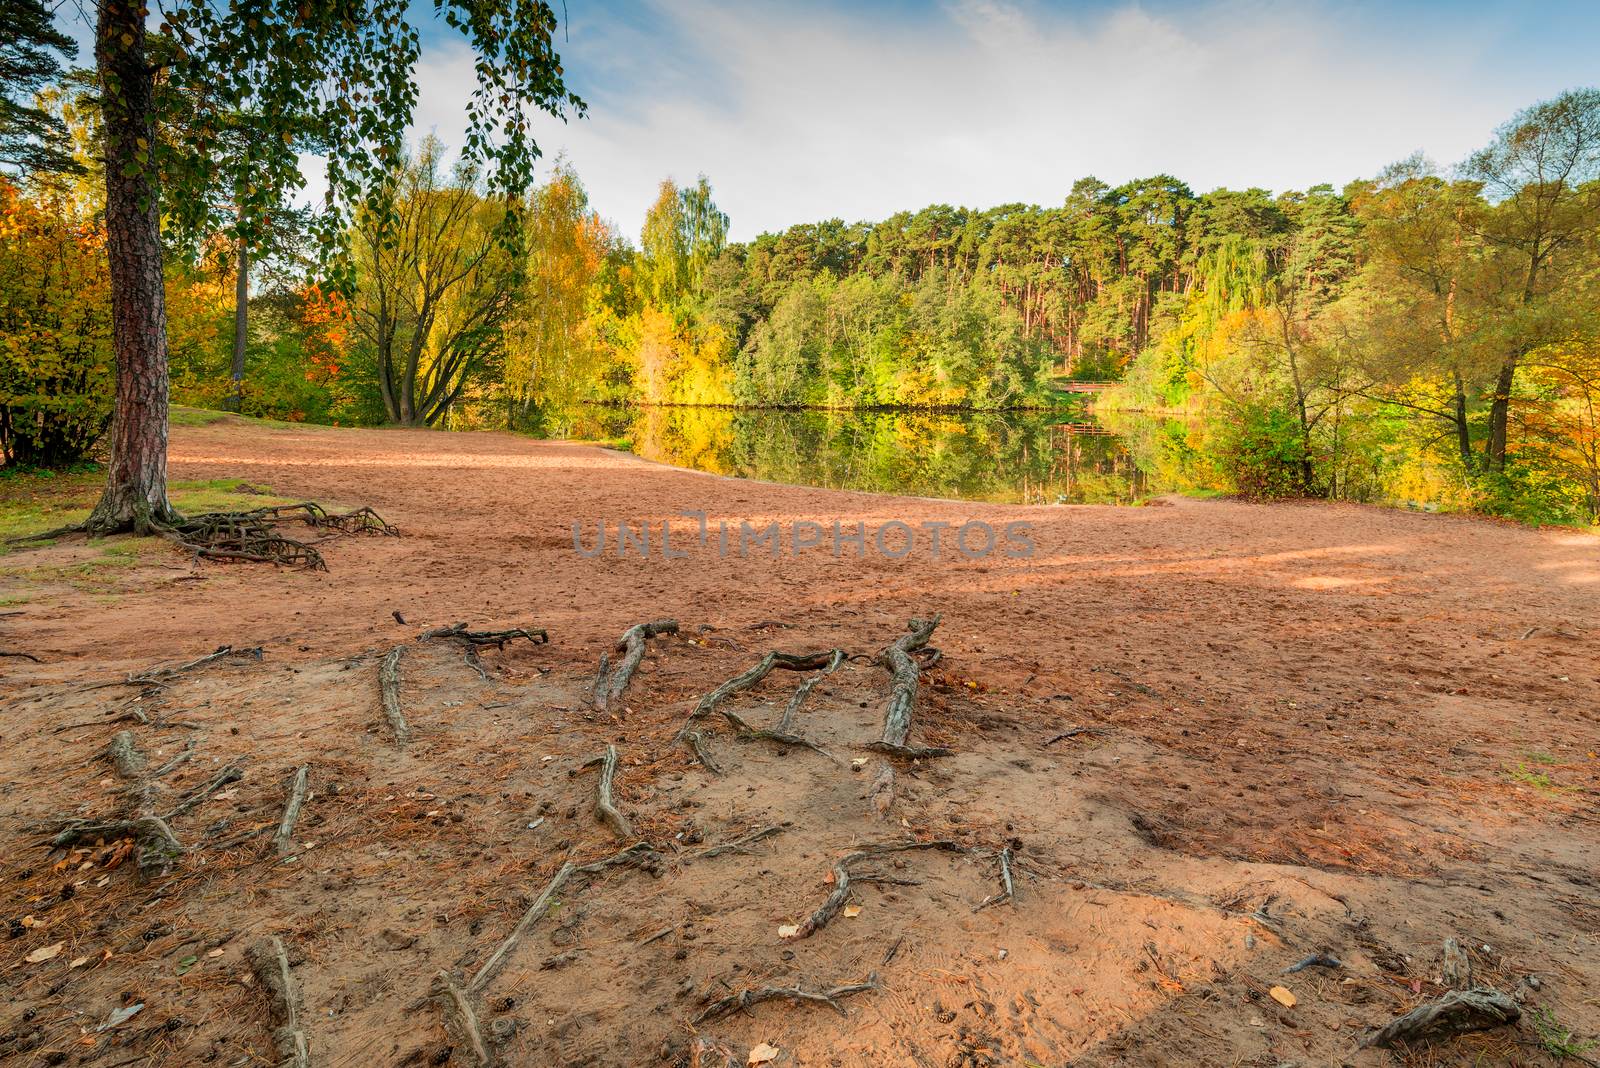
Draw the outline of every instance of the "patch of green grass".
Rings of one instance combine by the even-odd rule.
[[[303,428],[309,424],[243,415],[229,412],[176,405],[172,405],[169,412],[169,425],[180,427],[201,427],[227,421],[265,426],[272,428]]]
[[[1525,759],[1538,764],[1547,765],[1555,765],[1561,763],[1556,757],[1547,753],[1535,751],[1530,751],[1524,754]]]
[[[1506,773],[1512,780],[1532,787],[1539,790],[1552,791],[1563,789],[1547,773],[1540,771],[1532,771],[1524,764],[1519,763],[1515,769],[1507,768]]]
[[[98,469],[58,473],[17,473],[0,480],[0,542],[79,522],[86,518],[100,494],[104,476]],[[267,487],[253,486],[239,479],[173,481],[169,486],[169,499],[179,512],[189,514],[213,511],[245,510],[276,504],[293,503],[290,499],[272,494]],[[0,555],[17,547],[0,544]]]
[[[1560,1059],[1581,1058],[1600,1043],[1596,1040],[1579,1040],[1575,1038],[1573,1031],[1561,1025],[1549,1008],[1541,1006],[1535,1008],[1530,1018],[1541,1046],[1548,1053]]]

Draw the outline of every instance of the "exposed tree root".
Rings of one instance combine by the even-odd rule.
[[[728,709],[722,709],[722,714],[738,731],[741,738],[748,740],[768,740],[783,746],[798,746],[810,749],[842,766],[843,762],[823,747],[801,736],[779,730],[756,729],[736,713]]]
[[[608,744],[604,754],[586,762],[579,770],[599,764],[600,770],[596,791],[595,812],[598,819],[610,827],[619,838],[625,841],[633,839],[635,835],[632,825],[621,813],[616,806],[613,797],[613,786],[619,760],[615,746]]]
[[[278,936],[270,936],[251,945],[245,952],[258,981],[272,999],[272,1036],[280,1061],[280,1068],[310,1068],[311,1063],[307,1037],[299,1020],[299,997],[284,947]]]
[[[751,845],[782,832],[783,828],[777,825],[769,825],[746,835],[689,855],[688,860],[704,859],[730,852],[748,852]]]
[[[751,1006],[767,1000],[784,999],[796,1003],[823,1004],[846,1016],[848,1012],[837,1002],[842,998],[859,993],[877,989],[878,979],[875,971],[863,982],[838,986],[825,991],[809,992],[797,985],[793,987],[765,987],[757,989],[747,989],[712,1002],[693,1019],[694,1026],[739,1011],[748,1010]]]
[[[790,699],[780,720],[777,730],[784,733],[792,733],[792,720],[814,687],[825,678],[836,670],[845,661],[845,652],[841,649],[833,649],[828,660],[817,674],[811,676],[801,682]]]
[[[463,647],[467,663],[483,680],[488,681],[490,677],[479,656],[479,649],[488,645],[502,650],[506,644],[521,637],[533,644],[545,644],[549,640],[546,630],[517,628],[499,631],[470,631],[465,623],[459,622],[450,626],[426,630],[419,637],[418,641],[452,640]]]
[[[137,779],[145,771],[147,764],[146,758],[137,748],[131,731],[124,730],[116,733],[107,746],[107,754],[117,774],[124,779]]]
[[[39,657],[27,652],[17,651],[0,650],[0,657],[23,658],[35,663],[44,663]]]
[[[850,866],[867,857],[917,850],[939,850],[960,853],[967,852],[959,843],[949,840],[935,840],[924,842],[903,842],[866,845],[841,857],[833,866],[834,888],[822,905],[799,926],[792,938],[805,939],[828,924],[847,900],[851,886]]]
[[[608,711],[626,689],[644,655],[648,639],[678,632],[678,623],[674,620],[666,619],[634,625],[624,632],[616,646],[624,654],[614,669],[609,669],[609,658],[603,655],[594,691],[596,707],[602,711]]]
[[[624,850],[586,865],[576,865],[569,861],[563,864],[537,898],[524,913],[508,936],[472,977],[464,989],[471,993],[480,993],[495,976],[522,939],[548,911],[552,899],[575,874],[595,874],[615,866],[634,865],[653,871],[657,860],[656,852],[643,843],[637,843]]]
[[[682,740],[689,747],[703,767],[714,774],[721,775],[722,769],[711,756],[705,744],[704,738],[700,731],[688,730],[681,733]]]
[[[880,818],[887,818],[894,802],[895,792],[895,779],[893,767],[886,763],[882,763],[874,777],[866,795],[876,815]]]
[[[55,831],[48,845],[63,849],[83,840],[105,839],[109,840],[122,837],[132,837],[144,848],[169,861],[181,854],[183,847],[165,820],[159,816],[145,815],[129,819],[104,821],[73,819],[54,822]]]
[[[547,632],[541,629],[516,628],[498,631],[469,631],[465,623],[459,622],[450,626],[427,630],[418,637],[420,641],[447,639],[474,647],[491,646],[502,649],[509,643],[519,638],[525,639],[534,644],[546,644],[549,640]]]
[[[1386,1048],[1400,1042],[1410,1042],[1516,1023],[1522,1014],[1520,1008],[1510,997],[1493,988],[1477,988],[1463,991],[1451,991],[1438,998],[1426,1002],[1396,1019],[1363,1040],[1360,1046]]]
[[[920,678],[920,669],[915,654],[925,648],[942,617],[936,614],[931,620],[911,619],[907,632],[877,655],[874,662],[891,673],[891,693],[886,707],[882,740],[868,744],[869,749],[909,758],[920,758],[949,755],[951,750],[938,747],[916,747],[907,744]]]
[[[291,851],[293,830],[298,819],[305,799],[307,788],[309,765],[303,765],[296,772],[291,780],[288,798],[284,812],[274,838],[274,847],[279,856],[285,856]]]
[[[380,693],[383,712],[397,743],[404,745],[410,740],[410,729],[401,708],[399,665],[404,650],[404,646],[395,646],[386,656],[380,666],[379,675]]]
[[[197,806],[222,787],[242,779],[242,772],[237,765],[229,765],[205,785],[194,790],[171,809],[165,818],[171,820]]]
[[[160,779],[186,762],[194,756],[196,744],[192,739],[178,755],[151,774],[153,779]]]
[[[1014,900],[1014,887],[1011,867],[1012,849],[1008,844],[998,852],[997,856],[1001,886],[1000,892],[985,899],[972,910],[976,912],[990,906]]]
[[[271,506],[246,511],[206,513],[185,517],[172,514],[162,519],[147,515],[134,522],[114,526],[96,522],[92,515],[87,521],[13,539],[13,543],[40,541],[77,533],[99,536],[126,532],[163,537],[200,558],[229,561],[269,562],[326,571],[326,564],[320,552],[310,544],[286,537],[277,531],[277,524],[294,521],[337,534],[378,534],[398,537],[399,531],[367,506],[344,514],[331,514],[313,501],[289,505]]]
[[[694,723],[715,711],[725,701],[736,694],[753,688],[776,668],[795,671],[824,669],[823,676],[832,671],[845,659],[842,651],[836,649],[804,654],[793,654],[776,651],[769,652],[758,662],[739,674],[721,684],[701,698],[677,736],[681,740]],[[806,694],[819,678],[801,683]],[[798,700],[792,699],[791,703],[796,710],[805,696],[797,692]],[[786,726],[793,713],[786,710],[783,725]]]
[[[185,672],[231,657],[248,657],[260,661],[263,657],[263,649],[259,647],[236,649],[231,645],[222,645],[209,654],[173,667],[160,667],[142,673],[130,674],[125,682],[135,685],[158,684]]]
[[[754,665],[718,686],[702,698],[678,732],[675,740],[690,746],[703,765],[716,774],[721,774],[721,768],[707,759],[702,736],[693,727],[701,719],[715,711],[730,697],[753,688],[775,669],[819,672],[802,682],[791,697],[776,729],[770,730],[754,727],[731,710],[721,709],[723,715],[746,740],[768,740],[787,746],[792,745],[808,748],[838,763],[838,758],[820,746],[793,732],[792,723],[795,715],[814,686],[838,668],[846,658],[843,650],[833,649],[806,654],[793,654],[776,651],[768,652]]]
[[[446,1000],[447,1018],[452,1011],[456,1025],[455,1029],[470,1046],[479,1066],[486,1066],[492,1063],[492,1057],[478,1021],[476,1012],[472,1004],[471,995],[450,972],[441,970],[435,981],[435,995]]]

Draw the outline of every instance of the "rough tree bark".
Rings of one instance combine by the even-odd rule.
[[[127,0],[104,0],[99,4],[95,55],[104,94],[106,202],[106,224],[117,379],[107,485],[85,528],[95,535],[129,529],[143,533],[177,518],[167,499],[168,363],[161,236],[157,190],[150,159],[155,137],[152,70],[147,60],[144,5]]]
[[[235,307],[235,335],[233,343],[230,391],[227,401],[227,409],[238,413],[242,408],[242,390],[248,334],[249,282],[249,255],[244,240],[240,239],[237,249]]]

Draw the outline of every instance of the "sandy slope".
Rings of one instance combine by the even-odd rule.
[[[1479,976],[1589,1036],[1600,1030],[1600,823],[1594,812],[1600,780],[1600,545],[1588,536],[1350,506],[1175,501],[1150,508],[1015,509],[724,481],[586,447],[499,436],[218,426],[175,431],[174,477],[241,477],[279,493],[376,507],[407,536],[328,542],[329,574],[189,563],[159,551],[104,590],[72,585],[53,569],[91,550],[67,544],[34,552],[23,615],[0,620],[0,645],[40,654],[44,665],[4,662],[0,795],[8,921],[0,1059],[28,1063],[270,1063],[266,998],[245,977],[244,946],[268,933],[282,936],[301,984],[316,1064],[473,1062],[428,988],[441,968],[472,975],[567,856],[586,862],[623,846],[590,813],[595,774],[575,769],[610,741],[623,753],[618,802],[662,857],[574,882],[482,992],[483,1029],[507,1064],[707,1064],[770,1041],[784,1065],[1375,1064],[1392,1055],[1356,1049],[1365,1031],[1440,990],[1439,945],[1450,936],[1470,947]],[[696,764],[672,738],[699,696],[772,648],[876,653],[918,615],[943,613],[912,739],[956,755],[895,766],[896,800],[882,816],[864,795],[887,759],[859,748],[876,735],[888,680],[862,657],[820,683],[796,721],[828,757],[708,730],[721,777]],[[129,723],[154,768],[195,741],[195,756],[149,788],[157,812],[236,761],[245,778],[173,822],[188,851],[175,879],[151,885],[91,845],[64,865],[25,826],[48,816],[114,814],[135,804],[98,754]],[[904,559],[830,551],[717,553],[717,521],[753,524],[952,523],[938,561],[924,535]],[[377,660],[425,627],[455,621],[548,627],[552,644],[485,655],[485,681],[450,646],[408,645],[402,671],[414,742],[396,746],[377,708]],[[830,863],[855,845],[910,837],[956,841],[964,852],[914,851],[860,868],[889,879],[853,890],[860,912],[793,944],[776,935],[823,902]],[[597,657],[627,625],[664,616],[682,621],[682,636],[655,642],[622,708],[603,715],[585,701]],[[773,1002],[692,1027],[705,1005],[745,987],[851,984],[876,971],[879,987],[828,1007]],[[1550,1063],[1527,1024],[1437,1046],[1417,1063]],[[265,647],[264,659],[216,664],[158,687],[81,687],[223,644]],[[1032,557],[965,559],[947,541],[967,521],[1031,523]],[[287,774],[307,763],[312,786],[293,861],[279,863],[249,831],[276,826]],[[599,521],[652,522],[657,555],[581,554]],[[781,671],[730,707],[770,725],[797,680]],[[766,824],[785,828],[749,853],[690,861],[696,849]],[[1017,900],[972,912],[997,886],[996,850],[1017,856]],[[707,512],[711,536],[700,546],[695,519],[675,520],[673,560],[659,556],[659,523],[687,510]],[[1346,967],[1283,975],[1286,965],[1325,948]],[[124,1000],[146,1008],[104,1035],[91,1032]],[[136,697],[148,723],[109,720]],[[1286,1009],[1265,995],[1280,982],[1298,999]],[[59,942],[60,956],[30,965],[24,955]]]

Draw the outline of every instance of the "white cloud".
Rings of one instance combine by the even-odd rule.
[[[1367,175],[1421,147],[1443,162],[1461,158],[1516,109],[1580,81],[1586,69],[1580,48],[1547,52],[1538,63],[1508,64],[1494,51],[1509,17],[1432,18],[1424,6],[1402,15],[1389,6],[1364,13],[1319,6],[1292,11],[1258,0],[1219,0],[1176,13],[1122,2],[1077,15],[1005,0],[957,0],[926,12],[691,0],[658,0],[643,28],[625,16],[585,12],[561,50],[575,82],[589,78],[590,118],[543,124],[538,136],[548,156],[565,151],[587,185],[596,208],[635,235],[660,178],[710,175],[737,238],[822,218],[873,219],[938,202],[983,206],[1014,201],[1059,204],[1075,179],[1091,173],[1111,183],[1167,171],[1202,191],[1219,185],[1297,188]],[[457,144],[473,76],[466,46],[443,42],[424,48],[416,129]]]

